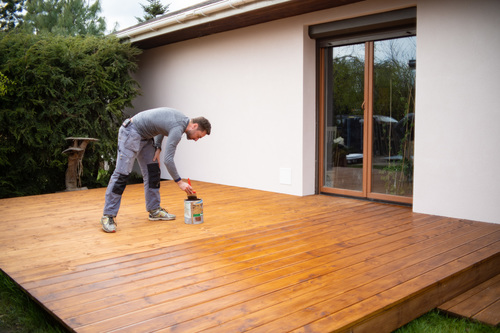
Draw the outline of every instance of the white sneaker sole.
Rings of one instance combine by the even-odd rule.
[[[172,217],[149,217],[149,220],[152,221],[160,221],[160,220],[164,221],[175,220],[175,217],[171,218]]]

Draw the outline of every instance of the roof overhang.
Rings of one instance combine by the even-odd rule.
[[[161,17],[123,30],[115,33],[118,38],[129,41],[136,46],[143,49],[147,49],[222,32],[303,14],[358,2],[363,0],[243,0],[210,0],[177,12],[170,13]]]

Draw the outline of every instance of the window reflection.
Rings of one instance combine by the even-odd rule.
[[[403,196],[412,196],[413,190],[413,173],[414,111],[416,51],[416,37],[401,38],[375,42],[374,56],[373,117],[372,179],[372,192]]]

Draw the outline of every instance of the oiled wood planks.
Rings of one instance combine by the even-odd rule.
[[[498,326],[500,323],[500,273],[490,279],[478,285],[464,293],[439,306],[439,309],[454,315],[460,316],[477,320],[493,326]]]
[[[0,200],[3,215],[0,219],[0,267],[69,327],[77,332],[138,331],[229,332],[244,330],[266,332],[367,330],[375,323],[384,330],[390,331],[414,318],[415,314],[430,310],[434,299],[445,301],[461,290],[481,282],[498,267],[500,226],[413,213],[410,208],[337,197],[319,196],[298,197],[198,182],[193,182],[204,201],[205,224],[187,225],[183,223],[183,194],[170,182],[162,182],[162,204],[179,217],[175,222],[150,222],[145,211],[142,184],[127,187],[118,219],[118,233],[104,234],[99,225],[104,193],[102,189],[15,199]],[[26,214],[23,230],[11,227],[18,224],[19,210]],[[44,208],[38,219],[29,219],[30,215]]]

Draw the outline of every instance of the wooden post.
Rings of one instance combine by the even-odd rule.
[[[86,147],[89,142],[96,141],[100,140],[93,138],[71,137],[67,137],[66,140],[73,140],[72,145],[61,153],[68,155],[68,167],[66,173],[66,191],[70,191],[86,189],[86,187],[81,188],[81,176],[83,172],[83,167],[82,162]]]

